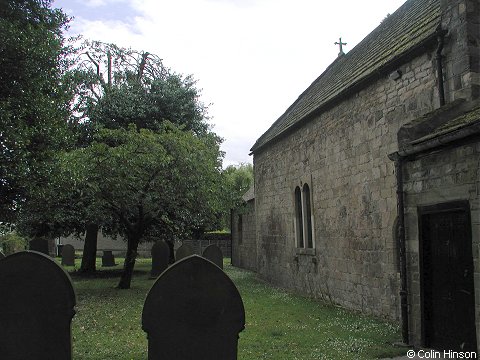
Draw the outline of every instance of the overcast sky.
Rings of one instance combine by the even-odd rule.
[[[249,151],[253,144],[269,127],[324,70],[337,56],[339,49],[334,43],[341,36],[346,45],[344,51],[351,49],[375,28],[389,13],[393,13],[406,0],[289,0],[64,0],[54,0],[54,7],[63,8],[64,12],[74,17],[69,34],[81,34],[88,39],[114,43],[118,45],[157,54],[167,66],[180,73],[193,75],[202,91],[202,102],[210,104],[209,111],[214,131],[225,139],[221,149],[226,152],[224,166],[244,162],[252,162]]]

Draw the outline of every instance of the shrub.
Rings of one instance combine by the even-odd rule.
[[[9,255],[19,251],[25,250],[27,246],[27,240],[19,235],[14,231],[12,231],[0,237],[0,244],[3,249],[4,255]]]
[[[203,240],[208,240],[212,241],[221,240],[225,240],[230,239],[230,232],[225,232],[221,231],[223,232],[212,232],[204,233],[202,237]]]

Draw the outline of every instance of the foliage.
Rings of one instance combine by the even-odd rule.
[[[48,185],[40,189],[30,203],[30,221],[26,213],[23,231],[29,234],[28,224],[43,224],[51,235],[67,234],[72,229],[81,230],[88,222],[97,221],[107,234],[127,236],[131,225],[142,222],[141,238],[152,236],[188,236],[198,228],[205,228],[216,221],[221,205],[216,190],[220,184],[220,172],[221,160],[217,138],[213,136],[198,137],[191,132],[181,130],[173,124],[166,123],[161,131],[155,132],[145,129],[137,129],[132,124],[129,129],[102,129],[95,136],[95,140],[90,146],[59,154],[56,168]]]
[[[396,348],[390,344],[401,338],[398,326],[388,322],[349,311],[290,293],[274,287],[259,279],[254,273],[233,267],[225,261],[224,267],[227,274],[234,282],[242,296],[247,316],[245,330],[239,334],[238,360],[265,359],[285,360],[300,359],[371,359],[401,355],[405,355],[406,349]],[[147,359],[147,338],[140,325],[141,314],[146,294],[153,281],[148,279],[151,266],[149,259],[139,259],[135,276],[135,285],[129,292],[120,292],[114,288],[116,277],[109,271],[100,270],[98,278],[81,278],[72,273],[75,288],[77,295],[77,312],[72,322],[73,348],[74,358],[90,360],[114,359],[118,360]]]
[[[192,76],[183,76],[164,66],[161,59],[156,55],[95,41],[85,41],[78,47],[74,61],[75,77],[77,84],[77,96],[73,108],[72,123],[80,135],[80,143],[83,144],[91,139],[97,125],[113,129],[126,128],[133,123],[139,128],[157,131],[162,127],[163,122],[167,120],[199,135],[207,133],[209,129],[207,122],[207,107],[199,100],[200,90],[196,88],[196,82]]]
[[[220,185],[221,156],[217,137],[213,134],[200,137],[189,131],[185,131],[167,121],[157,132],[146,129],[137,129],[133,124],[127,129],[100,129],[89,146],[60,154],[57,159],[58,169],[52,172],[51,184],[38,190],[35,197],[29,204],[29,209],[22,218],[26,220],[22,225],[23,232],[38,236],[38,230],[52,234],[67,233],[69,229],[79,229],[93,222],[101,226],[105,233],[113,236],[120,235],[127,240],[127,257],[129,266],[125,273],[128,283],[125,287],[129,287],[129,272],[133,271],[138,243],[153,237],[172,238],[176,236],[186,236],[215,222],[221,209],[218,189]]]
[[[54,151],[64,146],[67,137],[65,122],[70,96],[61,80],[68,65],[66,58],[68,48],[64,46],[63,31],[70,20],[59,10],[50,8],[51,0],[14,0],[3,1],[0,10],[0,145],[0,217],[2,221],[14,222],[16,213],[24,202],[28,193],[28,188],[31,183],[45,182],[45,174],[44,163],[48,161]]]
[[[94,189],[98,197],[99,205],[113,215],[106,227],[113,234],[128,235],[130,225],[142,222],[142,236],[173,234],[181,235],[203,225],[203,221],[218,206],[215,194],[220,163],[218,145],[213,138],[199,138],[190,132],[182,131],[171,124],[166,124],[160,133],[144,129],[137,130],[133,125],[127,130],[122,129],[116,130],[103,129],[98,135],[98,140],[90,147],[72,153],[73,162],[68,161],[68,168],[80,165],[87,177],[84,182]]]
[[[16,231],[12,231],[0,237],[0,244],[3,249],[4,255],[9,255],[22,250],[26,249],[28,243],[26,239],[19,235]]]
[[[231,234],[229,233],[231,232],[223,231],[216,231],[214,232],[210,232],[204,233],[202,237],[200,238],[203,240],[217,241],[220,240],[230,239]]]
[[[235,208],[241,205],[243,201],[242,198],[247,191],[253,183],[253,165],[249,163],[242,163],[236,166],[231,165],[226,168],[223,172],[225,179],[226,184],[225,185],[229,194],[229,204],[230,208]]]
[[[244,202],[242,197],[253,184],[253,165],[248,163],[242,163],[236,166],[230,164],[223,172],[223,184],[222,193],[224,201],[224,207],[222,219],[222,224],[223,228],[230,229],[230,210],[240,208]]]

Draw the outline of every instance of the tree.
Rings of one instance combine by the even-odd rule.
[[[70,173],[69,182],[86,184],[96,201],[87,206],[94,207],[103,217],[104,231],[112,235],[120,235],[127,239],[127,251],[123,272],[118,288],[129,288],[139,243],[153,236],[168,234],[185,234],[191,231],[193,227],[202,225],[202,219],[208,218],[205,214],[213,213],[221,207],[217,189],[220,185],[221,155],[216,137],[211,136],[199,137],[191,131],[185,131],[170,123],[166,124],[156,132],[146,129],[137,129],[133,124],[127,129],[103,129],[95,135],[95,140],[90,146],[65,153],[61,163],[62,170]]]
[[[199,91],[195,87],[195,81],[190,77],[183,77],[165,68],[158,56],[144,52],[140,52],[94,41],[87,41],[68,53],[68,60],[64,61],[71,66],[63,79],[69,90],[75,92],[69,119],[69,130],[74,134],[75,143],[70,144],[70,148],[84,148],[90,146],[99,128],[126,129],[133,123],[140,129],[160,130],[167,120],[181,125],[185,131],[193,131],[196,135],[211,138],[207,123],[206,108],[199,100]],[[84,184],[79,183],[71,184],[66,176],[53,164],[48,164],[48,188],[44,185],[36,187],[32,186],[30,200],[24,207],[18,226],[24,233],[32,236],[80,234],[85,233],[85,243],[80,271],[92,273],[96,271],[97,232],[107,226],[103,222],[105,214],[97,212],[96,200]]]
[[[243,203],[242,197],[253,184],[253,165],[248,163],[240,163],[242,164],[228,166],[223,172],[223,189],[222,187],[224,210],[223,208],[222,225],[225,228],[230,228],[230,210],[239,208]]]
[[[76,124],[88,125],[93,131],[96,124],[108,128],[127,128],[132,122],[139,128],[158,130],[166,120],[192,131],[199,136],[209,132],[207,108],[199,99],[200,93],[192,76],[183,76],[164,66],[162,61],[157,55],[146,52],[134,50],[96,41],[85,41],[77,50],[74,61],[77,81],[77,95],[73,113],[77,114]]]
[[[64,45],[62,30],[66,28],[69,18],[59,10],[50,8],[51,0],[13,0],[1,2],[0,11],[0,149],[0,221],[14,223],[19,210],[26,200],[30,186],[44,182],[47,175],[46,165],[54,152],[66,145],[67,131],[65,119],[68,115],[70,95],[62,82],[64,72],[68,66],[67,57],[68,50]]]
[[[207,107],[199,101],[199,90],[195,87],[196,83],[191,76],[184,77],[165,67],[158,56],[145,52],[141,52],[95,41],[86,41],[77,49],[75,61],[75,78],[77,82],[77,94],[73,109],[72,128],[77,130],[79,147],[88,146],[99,127],[113,129],[127,129],[130,124],[135,124],[138,129],[148,129],[159,132],[166,120],[178,125],[184,130],[206,138],[216,138],[215,142],[220,141],[209,130],[207,122]],[[102,218],[97,216],[86,223],[82,220],[80,226],[86,226],[86,235],[81,270],[85,272],[95,272],[96,240],[97,229],[105,225],[97,223]]]

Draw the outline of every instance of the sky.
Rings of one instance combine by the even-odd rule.
[[[96,40],[155,54],[162,58],[164,65],[179,73],[192,76],[198,80],[197,87],[202,89],[201,101],[209,106],[210,123],[213,127],[213,131],[224,139],[222,149],[225,153],[224,166],[251,162],[250,149],[256,141],[285,111],[298,97],[337,57],[339,36],[347,45],[343,47],[346,53],[378,26],[383,19],[403,4],[405,0],[217,0],[54,0],[53,5],[73,17],[67,36],[81,34],[85,39]]]

